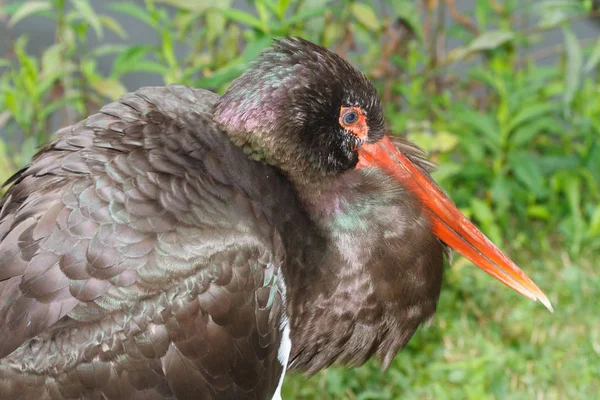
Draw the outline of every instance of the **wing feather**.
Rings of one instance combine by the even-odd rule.
[[[250,398],[267,396],[276,387],[281,366],[277,363],[278,323],[282,307],[276,280],[283,257],[283,247],[266,213],[235,180],[225,158],[216,151],[224,145],[226,157],[241,157],[212,121],[211,109],[217,95],[176,85],[165,88],[144,88],[102,108],[99,113],[56,133],[58,138],[36,155],[31,165],[17,173],[6,183],[10,186],[0,206],[0,398],[104,398],[115,399],[188,397],[193,392],[199,397]],[[262,167],[249,163],[239,170]]]

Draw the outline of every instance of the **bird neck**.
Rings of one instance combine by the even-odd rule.
[[[432,233],[427,219],[416,199],[408,194],[404,189],[377,170],[356,170],[347,172],[334,179],[326,179],[303,186],[296,185],[299,199],[311,223],[311,231],[299,225],[293,226],[297,239],[286,244],[286,263],[283,271],[287,286],[287,314],[290,324],[293,347],[290,364],[292,369],[315,373],[336,361],[351,365],[360,365],[376,353],[384,366],[388,366],[397,351],[405,345],[419,325],[433,314],[439,294],[442,274],[442,245]]]

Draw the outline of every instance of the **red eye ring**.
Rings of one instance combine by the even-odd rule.
[[[339,121],[340,126],[351,133],[362,141],[366,141],[368,138],[368,133],[369,129],[366,115],[360,107],[352,106],[343,106],[340,108]]]

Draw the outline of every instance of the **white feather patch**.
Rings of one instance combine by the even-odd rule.
[[[279,286],[282,295],[283,311],[280,323],[280,328],[282,331],[282,335],[279,349],[278,350],[278,359],[283,367],[278,386],[271,400],[281,400],[281,392],[284,379],[291,350],[292,344],[290,337],[290,331],[288,318],[285,312],[285,301],[286,287],[281,270],[278,277],[279,282]]]

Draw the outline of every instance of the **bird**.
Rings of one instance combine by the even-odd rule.
[[[325,48],[298,37],[277,38],[221,96],[205,89],[179,85],[140,88],[101,108],[96,114],[56,132],[55,138],[34,156],[32,162],[9,179],[0,204],[0,399],[280,399],[283,379],[287,371],[301,371],[310,376],[334,364],[358,366],[375,357],[385,369],[423,323],[434,315],[441,289],[445,255],[451,261],[452,248],[517,292],[552,309],[549,300],[533,282],[457,209],[430,176],[434,166],[412,142],[388,132],[380,99],[372,82],[346,59]]]

